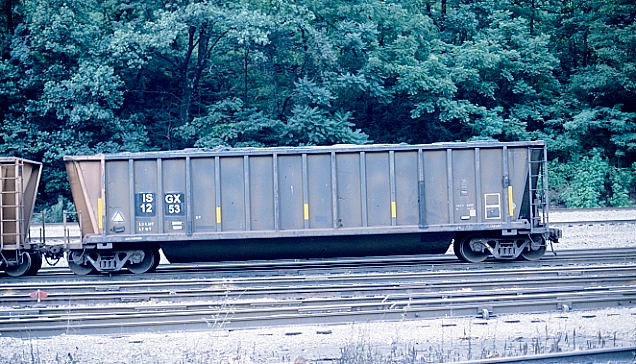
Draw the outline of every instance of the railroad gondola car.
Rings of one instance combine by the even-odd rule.
[[[545,253],[547,240],[557,240],[560,231],[548,227],[546,146],[542,141],[501,143],[497,142],[442,143],[424,145],[343,145],[308,147],[190,149],[181,151],[109,154],[64,157],[74,200],[79,215],[82,240],[67,247],[69,265],[76,274],[117,271],[125,268],[136,273],[151,271],[157,266],[161,248],[170,262],[195,262],[224,260],[423,253],[444,253],[454,240],[454,251],[461,260],[478,263],[492,256],[497,259],[538,259]]]
[[[4,270],[9,276],[18,276],[34,274],[39,270],[42,264],[42,255],[38,245],[32,244],[29,238],[29,225],[34,206],[42,168],[41,163],[19,158],[9,157],[0,157],[0,270]]]

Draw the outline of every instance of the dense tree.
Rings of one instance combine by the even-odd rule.
[[[42,202],[60,207],[58,196],[68,194],[61,159],[66,154],[175,149],[187,147],[310,145],[341,143],[393,142],[419,143],[475,139],[512,140],[543,139],[549,142],[553,183],[558,202],[571,206],[627,205],[634,200],[636,156],[636,4],[627,0],[486,0],[246,1],[233,2],[182,0],[119,1],[53,0],[4,0],[0,14],[0,153],[37,159],[48,163]]]

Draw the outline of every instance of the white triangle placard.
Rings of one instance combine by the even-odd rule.
[[[111,222],[124,222],[124,218],[120,211],[116,211],[113,215],[111,220],[113,221]]]

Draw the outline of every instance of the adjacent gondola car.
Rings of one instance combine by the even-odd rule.
[[[9,276],[18,276],[34,274],[40,269],[42,262],[42,257],[39,247],[31,243],[29,236],[29,227],[41,174],[41,163],[19,158],[9,157],[0,157],[0,270],[4,270]]]
[[[149,272],[158,264],[160,248],[170,262],[185,262],[292,257],[319,257],[344,255],[444,253],[453,240],[456,255],[465,261],[479,262],[490,256],[500,259],[538,259],[545,253],[547,239],[557,239],[559,231],[548,227],[546,146],[542,141],[501,143],[497,142],[441,143],[426,145],[344,145],[308,147],[190,149],[181,151],[66,156],[65,161],[74,200],[79,215],[82,240],[67,247],[70,268],[77,274],[114,271],[126,268],[135,273]]]

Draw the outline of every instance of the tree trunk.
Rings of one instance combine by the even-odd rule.
[[[190,27],[189,29],[188,48],[181,67],[181,98],[179,108],[179,120],[181,125],[183,125],[189,121],[192,92],[192,86],[189,79],[190,70],[189,66],[195,46],[196,27]]]
[[[530,35],[534,35],[534,29],[535,15],[536,7],[535,0],[531,0],[531,5],[530,24],[529,23],[530,31]]]
[[[207,65],[207,61],[209,57],[209,50],[208,48],[210,40],[209,29],[204,27],[199,31],[199,35],[197,51],[197,62],[193,78],[191,89],[191,95],[198,95],[198,99],[194,101],[198,106],[201,102],[200,89],[200,84],[202,76],[204,70]]]
[[[441,31],[445,29],[445,23],[447,11],[447,0],[441,0],[441,13],[439,19],[438,25]]]
[[[0,47],[0,59],[6,59],[10,58],[10,51],[9,40],[13,33],[14,28],[13,9],[13,0],[4,0],[3,5],[4,3],[3,10],[6,15],[6,27],[4,31],[4,36],[0,37],[1,42]]]
[[[249,49],[247,45],[244,50],[244,104],[247,105],[249,104],[248,95],[248,85],[249,79],[248,81],[249,73],[248,75],[249,54]]]

